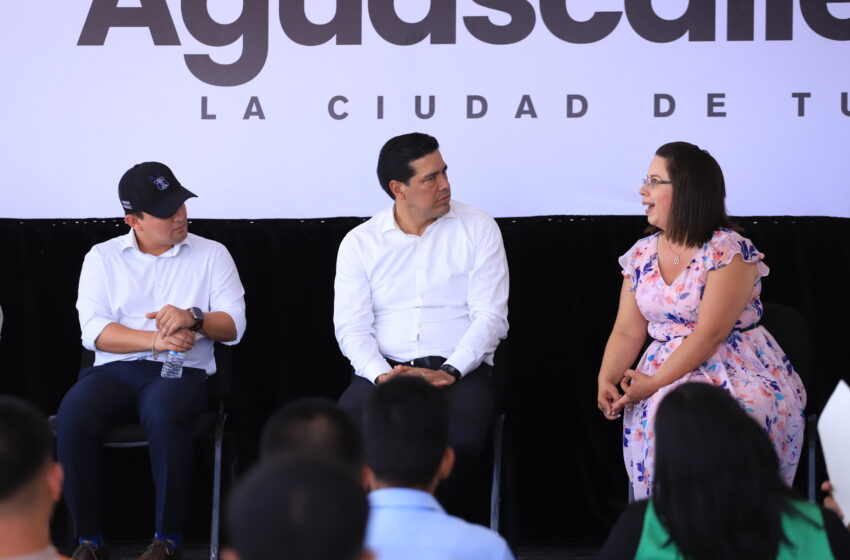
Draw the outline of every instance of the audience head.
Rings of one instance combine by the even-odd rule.
[[[230,548],[224,551],[223,560],[347,560],[366,559],[372,556],[363,550],[368,513],[368,502],[361,485],[348,468],[331,458],[312,455],[281,454],[259,464],[250,470],[236,486],[230,496],[227,511],[227,525],[230,538]]]
[[[292,402],[281,407],[267,422],[263,430],[260,446],[261,458],[265,459],[280,452],[291,452],[324,454],[335,458],[347,465],[355,472],[359,474],[364,464],[362,440],[359,429],[353,419],[334,402],[324,398],[304,398]]]
[[[417,377],[399,376],[377,386],[370,396],[365,412],[363,429],[367,463],[374,476],[373,488],[387,486],[420,488],[433,492],[439,480],[447,477],[453,464],[454,456],[448,445],[448,432],[449,414],[444,392]]]
[[[9,396],[0,396],[0,518],[36,515],[48,519],[61,494],[62,470],[53,457],[53,439],[47,420],[39,411],[25,401]]]
[[[734,227],[726,212],[725,201],[726,191],[723,173],[717,161],[709,152],[687,142],[672,142],[662,145],[656,152],[656,156],[665,160],[673,195],[665,233],[672,242],[693,246],[699,246],[709,241],[715,230],[722,227],[729,228]],[[651,226],[648,230],[653,233],[659,228]]]
[[[395,180],[407,184],[415,172],[410,163],[438,150],[440,145],[435,138],[423,133],[409,133],[392,138],[386,142],[380,151],[377,168],[377,173],[381,187],[391,198],[395,198],[390,188],[390,181]]]
[[[706,383],[685,383],[670,392],[660,403],[656,417],[656,449],[653,503],[672,540],[687,558],[775,557],[782,537],[781,513],[790,511],[791,490],[783,483],[774,449],[763,429],[726,390]]]

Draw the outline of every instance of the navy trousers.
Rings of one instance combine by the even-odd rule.
[[[196,368],[184,368],[181,379],[161,378],[161,363],[147,360],[114,362],[82,370],[76,383],[63,398],[56,421],[58,459],[65,472],[64,496],[72,517],[76,536],[94,536],[103,532],[100,508],[101,500],[101,443],[107,431],[119,423],[141,422],[149,438],[149,449],[156,496],[155,531],[167,534],[182,533],[191,478],[193,450],[192,431],[194,420],[206,408],[206,372]]]

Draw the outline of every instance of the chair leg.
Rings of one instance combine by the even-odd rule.
[[[215,434],[214,453],[214,466],[213,485],[210,546],[210,560],[218,560],[219,554],[220,505],[221,501],[221,476],[222,446],[226,414],[223,414],[216,426]]]
[[[817,414],[811,414],[807,419],[806,427],[808,432],[807,437],[807,496],[810,503],[815,503],[816,481],[816,449],[817,427]]]
[[[490,529],[499,533],[500,523],[501,479],[502,463],[502,449],[505,415],[501,414],[495,420],[493,430],[493,467],[491,493],[490,522]]]

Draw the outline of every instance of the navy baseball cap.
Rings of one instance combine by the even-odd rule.
[[[126,214],[144,212],[163,219],[173,216],[184,202],[189,198],[197,196],[180,184],[168,166],[157,162],[144,162],[134,166],[123,175],[119,183],[119,198]]]

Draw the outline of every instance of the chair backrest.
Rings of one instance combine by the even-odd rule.
[[[803,381],[804,385],[808,385],[807,380],[812,374],[812,367],[811,342],[808,326],[804,317],[798,310],[787,305],[770,302],[763,302],[763,314],[760,324],[768,330],[778,343]]]
[[[231,383],[233,367],[233,347],[220,343],[214,343],[214,354],[216,365],[216,372],[213,376],[209,377],[207,383],[209,396],[216,402],[226,403],[230,396],[231,390]]]

